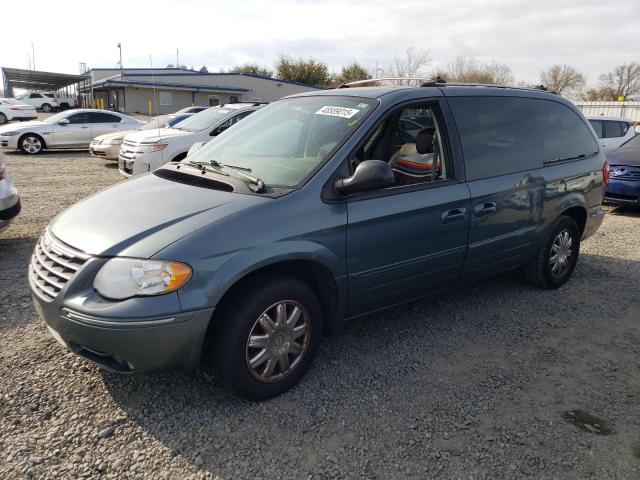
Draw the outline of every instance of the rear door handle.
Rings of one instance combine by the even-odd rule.
[[[482,217],[487,215],[496,211],[496,202],[484,202],[484,203],[476,205],[474,209],[474,215],[477,217]]]
[[[461,221],[466,219],[466,208],[459,207],[461,208],[456,208],[448,210],[442,212],[441,217],[441,221],[446,224]]]

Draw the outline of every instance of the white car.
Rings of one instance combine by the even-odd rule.
[[[20,199],[18,193],[6,171],[2,155],[0,155],[0,230],[6,227],[19,213],[21,208]]]
[[[125,136],[136,131],[171,127],[180,122],[193,115],[189,113],[178,113],[158,116],[153,118],[137,129],[117,132],[112,132],[95,137],[91,142],[89,146],[89,151],[92,156],[117,161],[119,156],[120,147]]]
[[[216,107],[212,107],[195,114],[172,128],[163,128],[140,131],[129,134],[124,139],[121,146],[119,156],[119,169],[121,174],[126,177],[153,171],[169,161],[179,161],[186,157],[187,153],[192,145],[198,142],[206,142],[263,106],[258,103],[235,103]]]
[[[59,108],[60,104],[53,93],[28,92],[17,97],[16,100],[31,105],[36,108],[36,109],[46,113],[50,112]]]
[[[39,154],[43,149],[58,148],[88,148],[92,138],[105,133],[137,129],[145,123],[131,117],[115,112],[93,109],[79,109],[61,112],[53,115],[43,121],[32,121],[0,127],[0,147],[12,149],[19,149],[28,154]]]
[[[636,135],[634,127],[635,122],[631,119],[619,117],[597,116],[588,116],[587,119],[591,124],[595,131],[606,154],[607,153],[618,148],[624,143]]]
[[[38,118],[34,107],[30,105],[22,103],[14,99],[6,98],[0,98],[0,125],[4,124],[12,120],[30,120]]]

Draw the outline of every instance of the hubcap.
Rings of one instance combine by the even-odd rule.
[[[551,273],[556,277],[560,277],[564,275],[569,268],[572,254],[572,247],[573,241],[571,233],[568,229],[563,230],[556,236],[552,245],[549,262],[551,266]]]
[[[28,137],[23,140],[23,147],[27,152],[32,153],[36,153],[40,151],[42,147],[40,140],[34,137]]]
[[[278,381],[285,377],[297,367],[305,353],[309,342],[310,332],[310,323],[309,316],[305,308],[298,302],[291,300],[285,300],[274,304],[265,310],[254,323],[248,337],[246,345],[246,362],[250,372],[257,379],[264,382]]]

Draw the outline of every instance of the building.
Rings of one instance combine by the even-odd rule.
[[[252,101],[271,102],[288,95],[319,89],[314,86],[252,74],[198,72],[179,68],[126,68],[122,70],[115,68],[95,68],[86,71],[87,79],[81,86],[80,90],[86,98],[104,106],[113,104],[118,111],[129,113],[149,113],[154,115],[172,113],[186,106],[197,105],[215,106],[220,104]]]

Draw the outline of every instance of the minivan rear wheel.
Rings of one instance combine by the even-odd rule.
[[[294,386],[304,375],[310,366],[322,339],[322,310],[319,300],[313,291],[305,282],[293,277],[268,278],[262,275],[242,284],[240,288],[236,288],[224,302],[220,311],[215,317],[209,333],[211,353],[210,358],[215,363],[228,386],[240,395],[253,400],[261,400],[279,395]]]
[[[563,215],[552,225],[544,239],[542,245],[536,254],[524,267],[525,278],[533,284],[546,288],[558,288],[570,278],[577,263],[580,247],[580,230],[576,222],[573,218]]]

